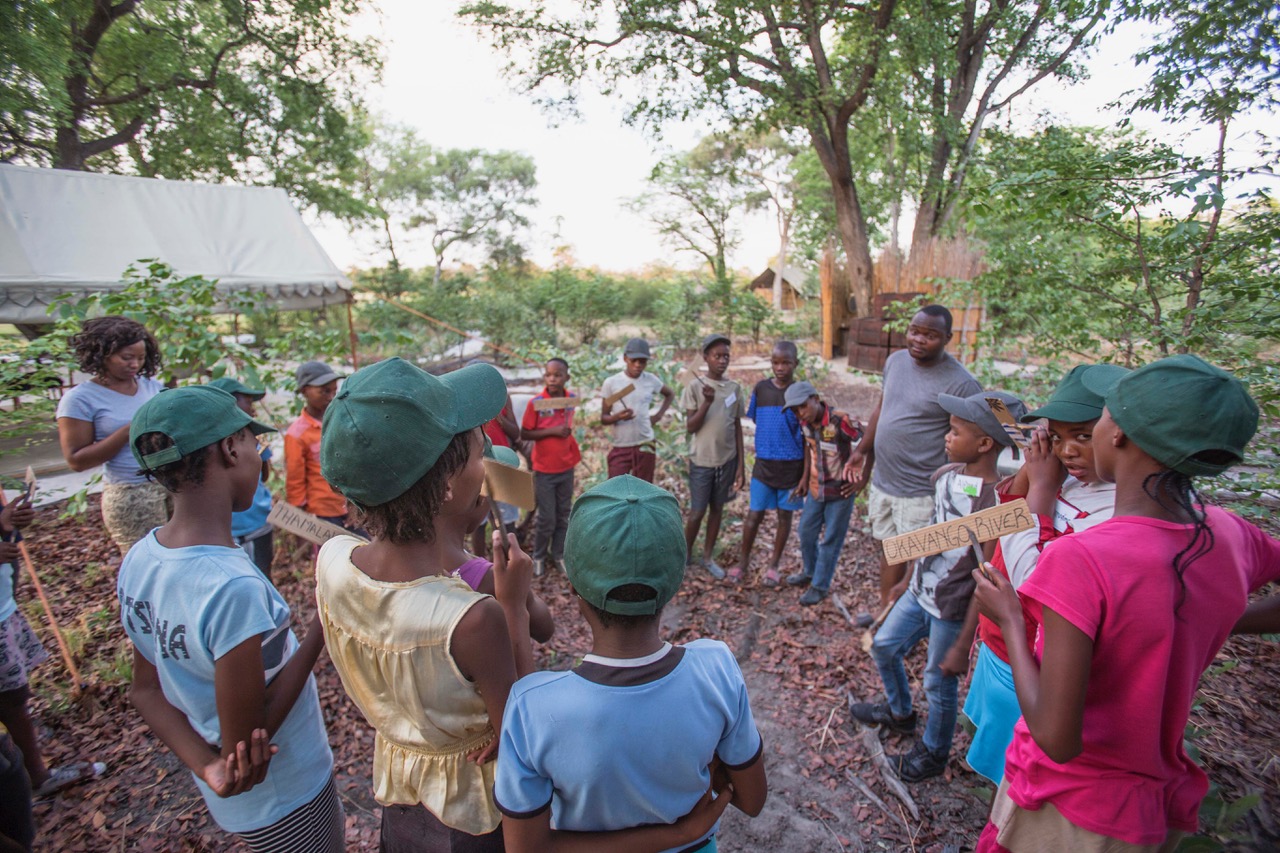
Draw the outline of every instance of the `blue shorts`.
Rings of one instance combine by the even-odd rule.
[[[974,770],[998,786],[1004,775],[1006,752],[1013,739],[1014,727],[1021,715],[1010,665],[1001,660],[986,645],[982,645],[963,709],[965,714],[977,728],[965,759]]]
[[[777,510],[797,512],[803,508],[804,496],[792,497],[792,489],[780,489],[769,486],[753,477],[750,482],[750,511],[756,511]]]

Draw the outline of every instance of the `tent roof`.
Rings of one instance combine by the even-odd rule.
[[[788,263],[782,275],[783,282],[802,297],[808,297],[806,286],[808,275],[806,270]],[[765,271],[756,277],[749,285],[752,289],[763,288],[771,288],[777,272],[777,264],[770,264]]]
[[[35,324],[52,322],[47,306],[56,296],[122,288],[125,269],[143,259],[163,260],[183,276],[198,275],[217,280],[222,290],[263,290],[280,309],[302,309],[347,301],[351,283],[326,255],[282,189],[206,184],[27,167],[0,164],[0,323]]]

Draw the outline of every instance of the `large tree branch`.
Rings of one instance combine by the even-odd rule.
[[[138,116],[133,118],[123,127],[111,134],[98,139],[80,143],[80,147],[83,159],[88,159],[134,139],[145,124],[145,117]]]

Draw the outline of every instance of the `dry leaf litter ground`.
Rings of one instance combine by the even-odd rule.
[[[830,599],[815,608],[800,608],[796,589],[766,589],[756,582],[775,533],[771,516],[761,528],[752,572],[743,586],[734,588],[693,571],[662,617],[666,636],[677,643],[705,636],[724,640],[735,650],[750,689],[752,703],[764,740],[771,795],[762,815],[750,820],[730,809],[722,827],[719,848],[725,851],[788,851],[939,850],[971,847],[985,820],[989,790],[961,761],[969,739],[959,731],[945,776],[910,787],[921,817],[914,821],[886,789],[861,740],[849,726],[845,694],[874,699],[881,688],[873,663],[860,647],[861,632],[848,624]],[[23,609],[54,657],[35,674],[33,707],[50,764],[92,759],[107,762],[108,775],[36,804],[40,849],[60,851],[228,851],[244,849],[213,825],[183,766],[152,735],[126,700],[129,648],[119,625],[113,580],[118,559],[102,528],[95,498],[88,512],[76,519],[57,519],[58,508],[41,510],[27,540],[55,612],[89,687],[80,698],[72,698],[48,623],[28,581],[18,590]],[[1219,660],[1239,664],[1206,677],[1193,722],[1205,732],[1198,740],[1204,764],[1228,801],[1255,791],[1263,797],[1228,846],[1240,850],[1275,850],[1280,839],[1280,659],[1277,644],[1249,638],[1230,641]],[[379,809],[370,791],[372,733],[344,692],[326,656],[315,670],[347,818],[347,847],[353,851],[377,850]],[[570,668],[590,647],[562,574],[552,573],[533,582],[556,616],[556,635],[537,651],[540,668]],[[834,588],[851,613],[871,609],[877,594],[875,545],[855,517]],[[274,573],[300,627],[314,612],[310,545],[280,536]],[[879,391],[836,371],[823,382],[832,403],[865,418],[875,405]],[[734,562],[747,500],[743,494],[728,509],[721,541],[722,565]],[[661,465],[658,481],[684,499],[687,493],[678,466]],[[889,808],[885,812],[848,781],[847,772],[857,775]],[[795,534],[784,556],[783,574],[799,567]],[[919,651],[909,661],[917,698],[922,657]],[[603,436],[593,436],[587,458],[603,454]],[[734,374],[748,390],[762,373]],[[888,752],[907,750],[910,741],[888,739]]]

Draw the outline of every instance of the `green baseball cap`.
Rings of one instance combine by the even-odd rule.
[[[506,446],[492,444],[491,440],[486,435],[485,440],[485,447],[483,453],[484,457],[498,462],[511,467],[520,468],[520,458],[516,451],[510,447]]]
[[[658,613],[677,592],[683,580],[686,554],[683,530],[678,502],[670,492],[630,475],[612,478],[583,494],[574,504],[566,537],[564,569],[576,593],[599,610],[620,615],[649,615]],[[642,584],[655,590],[654,598],[641,601],[624,601],[611,598],[614,589],[631,584]]]
[[[240,394],[255,399],[260,399],[265,396],[265,390],[261,389],[252,389],[246,386],[235,378],[225,376],[208,382],[208,387],[218,388],[231,394]]]
[[[429,471],[455,435],[474,429],[497,416],[507,401],[507,387],[500,373],[492,365],[476,363],[438,378],[399,358],[391,358],[362,369],[348,377],[323,417],[320,457],[322,477],[350,499],[365,507],[381,505],[403,494]]]
[[[132,418],[129,436],[131,450],[142,471],[150,471],[175,462],[248,426],[255,436],[276,430],[252,419],[239,408],[233,396],[224,390],[206,385],[195,385],[162,391],[142,405]],[[140,437],[150,433],[160,433],[172,439],[173,446],[145,455],[139,450],[137,443]]]
[[[1245,447],[1256,432],[1259,418],[1258,406],[1237,378],[1193,355],[1186,354],[1160,359],[1110,382],[1103,374],[1086,373],[1083,380],[1090,390],[1105,397],[1106,408],[1117,425],[1147,454],[1167,467],[1189,476],[1213,476],[1243,460]]]
[[[1099,418],[1104,406],[1103,396],[1088,389],[1084,382],[1084,375],[1092,373],[1097,384],[1111,385],[1130,371],[1117,365],[1107,364],[1077,365],[1066,374],[1055,389],[1050,399],[1044,406],[1029,412],[1020,419],[1024,423],[1044,418],[1067,423],[1081,423]]]

